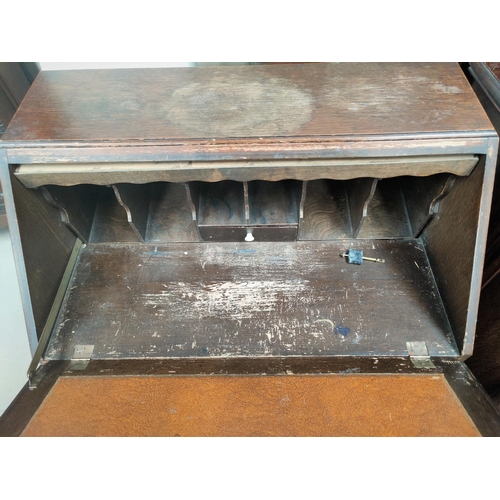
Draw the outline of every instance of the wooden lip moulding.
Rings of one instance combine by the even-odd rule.
[[[253,362],[299,358],[305,363],[360,363],[359,359],[414,359],[419,370],[432,369],[432,359],[457,363],[472,355],[498,137],[457,64],[353,64],[343,63],[161,69],[40,72],[0,143],[0,166],[30,344],[35,358],[29,376],[34,387],[41,369],[53,362],[71,361],[70,372],[96,361],[157,360],[209,360],[215,368],[235,359],[234,373],[244,373]],[[352,249],[362,250],[365,257],[386,261],[353,265],[340,255]]]

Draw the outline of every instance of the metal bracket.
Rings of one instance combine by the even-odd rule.
[[[73,356],[66,370],[69,371],[81,370],[85,370],[90,361],[94,349],[94,345],[76,345],[75,347]]]
[[[409,357],[415,367],[419,368],[430,369],[435,368],[435,366],[432,362],[430,358],[426,344],[424,341],[416,341],[412,342],[406,342]]]
[[[59,311],[63,301],[69,283],[81,248],[84,246],[82,241],[77,238],[70,256],[51,309],[39,340],[38,345],[28,369],[27,373],[29,382],[29,389],[35,389],[41,379],[37,375],[37,369],[41,359],[49,343]]]

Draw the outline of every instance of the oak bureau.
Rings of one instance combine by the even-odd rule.
[[[498,142],[498,136],[457,64],[320,63],[192,68],[40,72],[0,142],[0,167],[33,361],[29,369],[29,385],[2,420],[9,434],[241,435],[498,435],[498,420],[486,396],[463,363],[472,353]],[[93,397],[112,408],[92,416],[84,399]],[[152,417],[136,414],[135,400],[147,397]],[[234,393],[249,404],[233,408]],[[133,415],[126,424],[115,415],[124,411]],[[357,249],[368,259],[352,264]],[[14,419],[16,407],[24,409],[23,417]]]

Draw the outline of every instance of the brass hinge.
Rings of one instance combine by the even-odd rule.
[[[428,351],[425,341],[415,341],[411,342],[406,342],[408,354],[414,366],[418,368],[431,369],[436,367],[431,360]]]

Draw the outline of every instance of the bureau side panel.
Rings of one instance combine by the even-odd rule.
[[[59,211],[47,203],[39,191],[26,189],[14,175],[10,174],[10,182],[13,199],[13,207],[16,216],[22,252],[22,256],[25,275],[21,275],[21,286],[25,286],[27,281],[32,310],[34,324],[36,332],[36,338],[40,336],[48,316],[77,236],[61,221]],[[31,339],[31,344],[35,341],[35,347],[37,339]],[[24,306],[29,307],[29,303]]]
[[[457,179],[451,192],[441,202],[438,214],[424,232],[422,236],[439,289],[463,359],[472,355],[476,323],[490,209],[498,140],[491,138],[488,154],[483,156],[470,176]]]
[[[36,348],[37,342],[36,330],[31,305],[31,301],[29,289],[27,283],[26,267],[24,262],[22,246],[19,231],[18,220],[16,214],[11,186],[11,178],[9,174],[8,163],[5,150],[0,150],[0,177],[3,193],[11,240],[13,249],[13,253],[23,308],[24,315],[31,352],[34,353]]]

